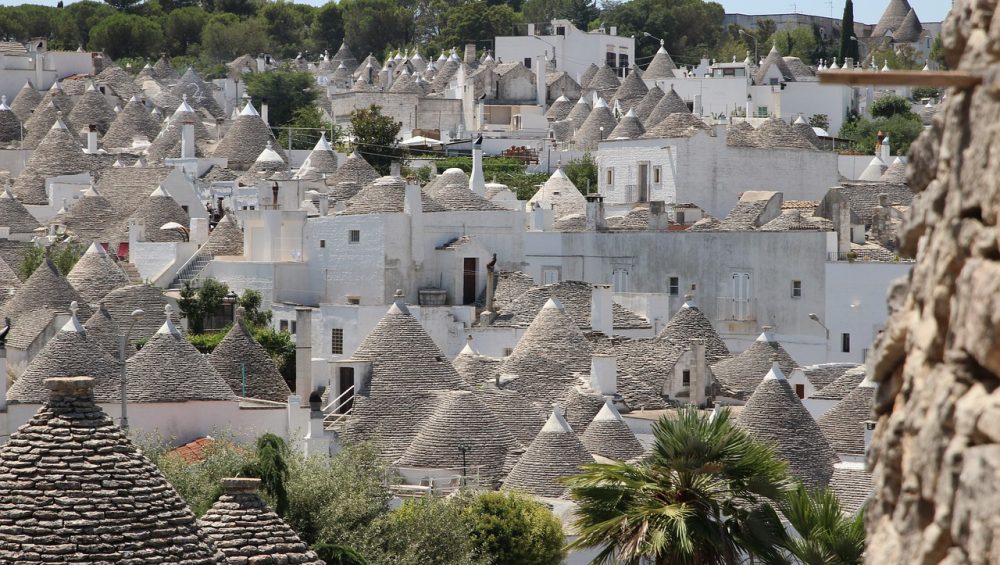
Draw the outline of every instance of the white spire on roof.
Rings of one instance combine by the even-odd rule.
[[[178,331],[171,319],[173,309],[171,305],[167,303],[164,307],[166,318],[164,323],[157,332],[157,334],[168,334],[180,337],[180,335]]]
[[[637,116],[634,111],[631,107],[625,115],[626,119],[628,117],[637,118]]]
[[[273,142],[269,139],[265,148],[256,159],[256,162],[260,163],[267,162],[284,162],[284,159],[273,148]]]
[[[248,101],[247,103],[241,111],[239,115],[242,116],[259,116],[259,114],[254,107],[252,103]]]
[[[570,100],[563,94],[561,95],[556,100],[556,102],[567,102]]]
[[[884,64],[881,70],[883,72],[887,72],[890,70],[887,59],[885,59],[884,62]]]
[[[698,309],[697,305],[692,294],[687,294],[684,297],[685,301],[682,306],[683,309]]]
[[[62,92],[63,90],[60,83],[57,81],[53,83],[48,92]]]
[[[667,54],[667,52],[664,45],[665,42],[662,38],[660,41],[660,46],[657,52],[657,54]]]
[[[90,197],[99,196],[99,195],[92,183],[83,194],[83,196],[88,197]]]
[[[807,124],[802,115],[800,114],[797,118],[793,123],[794,124]]]
[[[163,188],[162,185],[158,185],[158,186],[150,195],[150,197],[167,197],[169,196]]]
[[[84,255],[95,255],[99,257],[103,257],[107,256],[107,254],[103,247],[95,242],[93,242],[88,248]]]
[[[546,423],[540,431],[543,432],[568,433],[572,433],[572,430],[570,426],[563,416],[561,407],[553,405],[552,413]]]
[[[610,397],[605,397],[605,403],[593,419],[593,421],[622,421],[621,415],[613,405]]]
[[[1,97],[0,95],[0,111],[9,110],[10,110],[9,106],[7,104],[7,99],[6,95],[2,95]]]
[[[597,100],[595,104],[594,109],[601,108],[608,108],[608,106],[606,102],[603,98],[604,97],[597,97]]]
[[[771,326],[763,326],[762,332],[756,340],[756,341],[761,342],[772,343],[776,342],[775,338],[771,332],[772,328]]]
[[[763,380],[786,380],[786,378],[780,367],[778,361],[772,361],[772,367]]]
[[[472,347],[473,339],[471,334],[467,336],[467,340],[465,345],[461,351],[459,355],[478,355],[478,352]]]
[[[332,147],[328,140],[325,138],[325,131],[321,133],[321,139],[317,141],[316,145],[314,147],[314,151],[332,151]]]
[[[60,110],[57,114],[57,118],[53,125],[50,129],[54,130],[57,129],[61,129],[65,130],[68,129],[63,120],[63,115]]]
[[[70,305],[70,318],[62,328],[59,331],[79,333],[85,333],[85,329],[81,324],[77,316],[78,304],[76,301],[72,301]]]
[[[565,312],[564,307],[558,299],[554,297],[550,297],[543,306],[542,310],[549,309],[555,309],[561,312]]]
[[[172,115],[177,116],[184,112],[194,112],[193,108],[188,104],[187,100],[188,98],[186,93],[182,97],[182,103],[178,107]]]
[[[9,187],[5,187],[1,193],[0,191],[0,199],[13,199],[15,198]]]
[[[922,71],[930,71],[929,62],[929,60],[925,60],[925,64],[922,69]]]
[[[88,79],[85,91],[96,91],[96,88],[93,81],[89,80]]]
[[[124,164],[121,162],[120,158],[116,158],[112,166],[114,168],[123,168]]]

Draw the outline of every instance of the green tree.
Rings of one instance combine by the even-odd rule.
[[[806,27],[797,27],[789,29],[783,29],[776,32],[771,38],[771,42],[778,47],[783,56],[799,57],[805,64],[812,64],[814,61],[813,57],[817,50],[818,46],[817,40],[812,30]]]
[[[891,70],[918,70],[923,67],[924,61],[920,58],[920,54],[909,44],[905,44],[894,47],[880,50],[873,52],[874,61],[877,67],[881,68],[887,64]]]
[[[940,35],[933,41],[929,56],[929,60],[935,62],[940,69],[947,70],[949,66],[946,60],[942,37]]]
[[[287,70],[277,70],[264,73],[255,73],[247,75],[245,81],[247,93],[255,102],[259,106],[262,100],[267,100],[269,105],[269,119],[272,124],[283,125],[291,121],[295,112],[301,108],[312,106],[317,97],[317,92],[313,87],[314,81],[312,75],[306,72]]]
[[[347,547],[335,544],[320,544],[313,547],[319,558],[327,565],[371,565],[361,554],[354,550]]]
[[[870,112],[874,118],[888,118],[897,115],[905,115],[911,113],[911,102],[905,97],[894,95],[878,97],[872,104],[870,108]]]
[[[342,0],[340,4],[346,41],[359,59],[369,53],[381,53],[390,45],[409,45],[414,37],[415,14],[411,7],[406,4],[392,0]]]
[[[245,312],[244,315],[245,319],[250,325],[259,327],[264,326],[270,326],[272,319],[272,310],[262,310],[261,307],[263,299],[261,293],[253,289],[245,289],[243,293],[237,298],[237,305],[244,308]]]
[[[852,58],[856,62],[860,60],[859,45],[854,29],[854,21],[853,4],[852,0],[846,0],[841,25],[841,36],[839,56],[842,65],[846,58]]]
[[[106,4],[90,0],[82,0],[68,5],[63,10],[64,17],[59,20],[57,35],[67,49],[73,46],[88,45],[91,31],[98,23],[114,14],[116,10]]]
[[[452,46],[476,42],[482,38],[489,38],[510,33],[514,23],[517,19],[517,15],[509,6],[503,5],[490,6],[484,0],[476,0],[452,7],[444,15],[437,43],[441,49],[446,49]]]
[[[208,61],[214,63],[228,62],[244,54],[257,54],[268,50],[268,36],[256,19],[242,20],[233,13],[217,13],[212,16],[202,29],[201,41],[202,55]]]
[[[226,296],[229,292],[228,285],[211,278],[201,281],[201,286],[196,286],[190,281],[186,281],[180,292],[180,298],[178,302],[181,318],[188,318],[188,329],[191,334],[203,334],[205,318],[218,312],[222,307]]]
[[[164,41],[163,33],[158,22],[152,19],[132,14],[116,13],[102,20],[94,26],[90,33],[89,43],[91,50],[102,51],[114,59],[128,56],[145,57],[152,57],[159,53]]]
[[[309,6],[287,2],[283,0],[278,0],[265,3],[258,12],[258,16],[267,35],[274,55],[283,58],[291,58],[304,49],[304,42],[307,28],[312,22],[313,13],[309,12],[303,12],[303,8],[313,10]]]
[[[127,11],[132,9],[142,2],[142,0],[105,0],[109,5],[117,10],[123,11]]]
[[[474,556],[475,547],[469,533],[469,524],[464,512],[465,497],[440,498],[427,497],[407,500],[396,510],[388,514],[375,525],[377,547],[368,550],[367,555],[382,555],[378,562],[399,565],[471,565],[480,563]]]
[[[171,11],[165,18],[164,31],[166,44],[170,53],[175,54],[188,54],[193,46],[200,42],[203,29],[210,15],[198,6],[188,6]]]
[[[340,6],[334,2],[328,2],[315,11],[310,27],[311,49],[317,53],[329,51],[331,55],[339,48],[344,38],[344,25]]]
[[[565,173],[573,183],[582,193],[586,193],[589,187],[592,191],[596,191],[598,184],[598,171],[596,162],[589,152],[584,154],[581,158],[569,161],[563,168]]]
[[[283,128],[278,131],[278,143],[285,148],[289,148],[289,136],[291,136],[291,149],[311,150],[324,132],[329,142],[336,143],[339,136],[339,128],[335,128],[329,121],[325,120],[321,109],[314,105],[309,105],[296,109],[291,120],[284,124]]]
[[[809,119],[809,126],[822,129],[827,132],[830,126],[829,118],[827,114],[813,114]]]
[[[653,425],[654,446],[651,453],[638,464],[621,463],[588,465],[582,474],[567,479],[571,498],[578,504],[574,523],[581,535],[569,548],[601,548],[597,561],[616,558],[624,562],[646,560],[658,564],[679,563],[735,563],[743,553],[768,559],[776,555],[775,545],[781,542],[784,531],[776,514],[766,501],[779,499],[788,485],[786,464],[777,457],[772,447],[757,442],[745,431],[736,426],[727,409],[710,418],[692,406],[681,410],[675,419],[661,419]]]
[[[637,39],[645,32],[665,40],[665,46],[675,60],[681,62],[696,61],[706,53],[714,51],[722,40],[724,9],[719,3],[700,0],[675,0],[668,2],[660,0],[633,0],[608,7],[601,16],[605,22],[617,22],[619,35],[636,35]],[[638,58],[652,57],[660,46],[654,41],[637,41]],[[758,37],[762,50],[766,42]]]
[[[369,163],[383,175],[388,175],[392,160],[399,160],[402,156],[402,152],[398,145],[398,136],[401,125],[390,117],[382,114],[379,106],[373,105],[368,108],[355,110],[351,115],[351,131],[354,137],[356,149],[365,159]]]
[[[68,275],[85,251],[82,245],[71,242],[63,242],[47,247],[32,246],[27,250],[18,267],[18,276],[25,281],[47,258],[51,259],[59,272],[63,275]]]
[[[806,565],[859,565],[864,561],[865,533],[863,514],[850,517],[845,517],[837,496],[828,489],[812,492],[801,486],[787,493],[780,506],[784,515],[800,537],[788,536],[783,545],[789,554],[799,563]]]
[[[257,438],[254,457],[246,463],[241,471],[241,475],[259,478],[261,482],[261,490],[274,500],[276,513],[282,516],[288,514],[289,499],[287,485],[290,473],[288,460],[290,452],[288,446],[282,438],[270,433],[266,433]]]
[[[230,437],[220,437],[209,443],[204,450],[202,459],[198,461],[187,461],[171,450],[172,446],[157,437],[148,436],[136,439],[144,453],[159,469],[188,505],[196,516],[202,516],[222,494],[221,479],[239,476],[239,471],[253,458],[253,453],[236,445]]]
[[[465,513],[470,522],[475,556],[488,560],[493,565],[545,565],[563,562],[566,556],[561,522],[544,506],[519,494],[489,492],[476,497],[465,509]]]
[[[892,150],[896,155],[905,155],[910,145],[924,129],[922,119],[917,115],[911,112],[906,114],[898,114],[888,118],[878,118],[871,120],[860,118],[850,120],[843,125],[839,133],[839,137],[852,140],[851,149],[862,154],[874,154],[878,131],[881,131],[889,137]]]
[[[547,23],[554,19],[569,19],[577,27],[584,30],[588,30],[591,23],[600,16],[600,10],[594,0],[524,0],[522,7],[522,12],[526,21],[538,23]]]

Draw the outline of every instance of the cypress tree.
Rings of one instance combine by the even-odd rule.
[[[852,58],[857,62],[860,58],[857,39],[851,39],[854,34],[854,25],[853,4],[852,0],[846,0],[842,21],[841,38],[840,50],[839,55],[841,60],[841,64],[848,58]]]

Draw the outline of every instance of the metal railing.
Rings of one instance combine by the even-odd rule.
[[[471,465],[466,467],[459,467],[436,469],[427,469],[427,471],[447,473],[440,476],[433,476],[429,474],[421,478],[418,484],[407,483],[402,475],[392,468],[386,470],[384,484],[398,496],[405,497],[446,496],[458,492],[463,489],[480,488],[482,465]]]
[[[324,407],[322,408],[322,412],[327,414],[331,413],[345,415],[349,414],[353,409],[354,390],[355,386],[352,385]],[[340,412],[348,403],[351,403],[351,407],[346,411]]]
[[[205,266],[213,260],[214,256],[208,253],[202,253],[199,251],[190,257],[182,266],[178,271],[169,288],[180,288],[184,280],[194,280]]]
[[[829,252],[827,255],[827,261],[832,262],[868,262],[891,263],[911,263],[915,262],[912,258],[901,258],[898,254],[894,254],[892,259],[881,259],[869,253],[861,253],[853,252]]]
[[[717,300],[717,320],[722,321],[755,321],[757,318],[756,305],[756,299],[746,299],[731,297],[719,297]]]

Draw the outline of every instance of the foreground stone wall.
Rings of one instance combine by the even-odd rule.
[[[996,148],[1000,142],[1000,89],[995,81],[1000,69],[1000,23],[996,0],[957,0],[943,31],[949,67],[984,74],[984,85],[970,90],[952,90],[932,126],[911,149],[909,180],[917,195],[904,237],[903,250],[919,258],[910,280],[897,286],[890,294],[891,319],[874,358],[874,377],[880,384],[876,405],[878,424],[870,456],[874,466],[876,492],[868,510],[868,563],[1000,563],[1000,414],[1000,254],[997,225],[1000,202],[1000,161]]]

